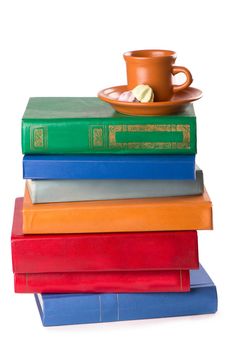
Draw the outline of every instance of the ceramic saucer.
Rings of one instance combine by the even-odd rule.
[[[148,116],[166,115],[176,113],[182,112],[187,104],[199,99],[202,97],[202,91],[198,89],[192,87],[188,87],[187,89],[180,91],[174,94],[170,100],[161,102],[151,102],[147,103],[131,102],[126,102],[118,101],[118,98],[121,93],[128,90],[127,85],[123,86],[119,86],[107,88],[102,90],[98,93],[98,97],[102,100],[108,103],[118,112],[129,115]]]

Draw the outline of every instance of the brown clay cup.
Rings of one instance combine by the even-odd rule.
[[[147,84],[153,89],[154,95],[154,101],[165,101],[170,100],[173,94],[185,89],[191,84],[193,80],[190,72],[187,68],[179,66],[174,66],[176,58],[176,54],[174,51],[164,50],[139,50],[135,51],[130,51],[123,54],[126,63],[127,75],[128,89],[130,90],[140,84]],[[184,73],[186,76],[186,81],[180,85],[173,85],[172,80],[172,76],[179,73]]]

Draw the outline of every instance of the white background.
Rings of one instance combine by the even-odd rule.
[[[0,349],[7,349],[82,349],[195,349],[216,346],[225,349],[233,349],[233,254],[234,250],[233,213],[233,161],[234,115],[233,110],[234,82],[233,13],[231,9],[232,1],[145,0],[123,1],[86,0],[80,1],[61,0],[19,1],[0,1],[0,86],[1,90],[0,141],[0,298]],[[204,172],[206,186],[213,201],[214,211],[214,231],[199,232],[200,260],[218,286],[219,310],[216,315],[78,326],[50,328],[43,328],[32,295],[16,295],[13,291],[13,276],[11,268],[10,236],[14,198],[23,195],[22,164],[20,141],[20,121],[29,96],[94,96],[100,89],[126,83],[125,65],[122,55],[125,51],[148,48],[171,49],[177,52],[177,64],[186,66],[191,70],[194,79],[193,86],[201,89],[205,96],[195,104],[198,127],[198,149],[197,162]]]

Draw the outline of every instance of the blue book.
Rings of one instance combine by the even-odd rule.
[[[24,179],[40,180],[53,179],[129,179],[174,180],[195,180],[195,155],[26,155],[23,159],[23,175]]]
[[[184,293],[137,293],[103,294],[35,294],[36,301],[40,314],[43,326],[53,326],[92,323],[155,318],[192,315],[215,313],[217,310],[217,296],[216,287],[201,265],[199,270],[194,270],[190,272],[191,284],[191,291]]]

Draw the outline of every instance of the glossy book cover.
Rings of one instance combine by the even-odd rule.
[[[23,159],[23,178],[36,180],[59,179],[121,179],[163,180],[195,180],[195,155],[103,155],[99,155],[26,155]]]
[[[22,152],[25,154],[71,154],[94,153],[118,153],[129,154],[134,153],[138,154],[142,153],[175,154],[196,154],[196,119],[192,104],[188,105],[184,112],[178,115],[148,117],[136,116],[127,116],[114,111],[110,105],[102,101],[96,97],[34,97],[29,99],[22,121]]]
[[[82,272],[48,273],[28,273],[14,274],[14,278],[15,292],[20,293],[111,293],[136,292],[140,293],[157,292],[188,292],[190,289],[190,278],[188,270],[167,270],[146,271],[129,271],[95,272]]]

